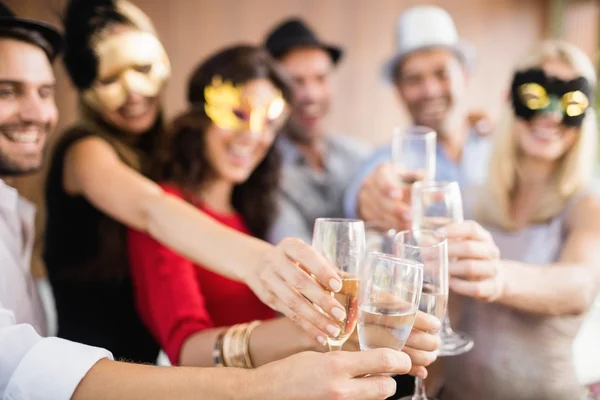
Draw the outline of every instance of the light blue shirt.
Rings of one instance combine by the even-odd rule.
[[[457,181],[463,190],[472,185],[483,183],[487,174],[487,167],[491,149],[490,139],[479,135],[473,132],[469,136],[464,146],[461,159],[458,164],[449,158],[442,146],[438,143],[436,149],[436,180]],[[359,169],[346,191],[344,198],[344,211],[346,216],[350,218],[356,218],[357,204],[357,197],[364,180],[381,164],[391,161],[391,145],[386,145],[375,151],[372,155]]]

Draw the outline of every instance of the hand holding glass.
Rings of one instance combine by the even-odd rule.
[[[401,258],[421,263],[423,267],[423,284],[419,307],[420,311],[433,315],[441,321],[445,317],[448,295],[448,256],[447,241],[445,237],[431,230],[413,230],[400,232],[396,236],[396,255]],[[401,400],[427,400],[423,379],[415,378],[415,391],[413,397],[406,397]]]
[[[423,270],[422,265],[413,261],[400,259],[388,254],[369,252],[365,265],[361,273],[361,287],[359,301],[359,320],[357,328],[361,350],[380,348],[390,348],[398,351],[402,349],[413,327],[422,289]]]
[[[431,181],[429,182],[418,182],[413,185],[412,190],[413,229],[437,229],[452,223],[463,222],[463,209],[461,193],[457,182],[439,181]],[[451,327],[448,315],[443,320],[440,336],[442,342],[439,352],[439,356],[453,356],[462,354],[470,350],[473,346],[474,342],[468,335],[454,331]]]
[[[328,337],[330,351],[340,350],[343,345],[356,327],[358,312],[359,272],[365,256],[365,233],[364,224],[362,220],[318,218],[315,222],[312,244],[313,248],[319,252],[339,270],[342,281],[342,289],[337,293],[331,293],[346,310],[346,318],[339,323],[339,334]]]

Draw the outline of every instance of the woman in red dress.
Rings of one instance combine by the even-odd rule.
[[[241,232],[264,239],[275,215],[280,159],[273,142],[277,131],[286,118],[291,91],[285,77],[281,75],[267,54],[261,49],[248,46],[236,46],[224,50],[212,56],[198,67],[190,79],[188,91],[189,110],[175,120],[168,141],[163,148],[161,168],[158,174],[164,190],[174,196],[184,199],[221,223]],[[129,251],[138,309],[144,322],[164,349],[173,364],[207,366],[219,363],[222,355],[231,365],[236,338],[252,365],[257,366],[305,350],[319,350],[325,347],[298,329],[288,318],[275,318],[275,313],[258,299],[246,285],[233,281],[194,264],[142,232],[131,230],[128,235]],[[236,336],[230,326],[259,320],[270,320],[261,324],[255,323]],[[331,325],[332,334],[336,335],[337,326]]]

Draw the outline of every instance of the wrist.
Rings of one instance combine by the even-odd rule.
[[[513,290],[512,285],[510,278],[510,273],[511,269],[509,263],[499,259],[498,274],[500,274],[499,292],[494,302],[504,302],[508,298],[509,298],[512,291]]]
[[[250,400],[260,398],[269,398],[262,395],[265,393],[265,386],[264,379],[258,377],[256,370],[250,370],[238,368],[219,368],[226,373],[231,375],[228,386],[226,389],[226,399],[237,400]]]
[[[282,322],[288,325],[289,330],[295,334],[292,336],[297,338],[297,347],[294,352],[294,354],[306,351],[323,352],[327,352],[328,350],[327,346],[324,346],[303,330],[297,326],[294,322],[287,318],[283,318]]]
[[[238,281],[248,284],[248,282],[258,275],[257,271],[264,265],[264,261],[268,252],[272,250],[273,246],[270,244],[259,239],[246,236],[243,242],[238,243],[239,256],[238,259],[243,259],[244,263],[240,264],[238,268],[234,268],[233,274],[234,273]]]
[[[232,392],[236,394],[233,398],[237,400],[244,400],[265,399],[276,398],[277,396],[273,394],[274,380],[265,373],[265,367],[260,367],[260,368],[249,370],[244,370],[244,375],[243,379],[238,379],[232,391]],[[277,395],[281,396],[281,392]]]

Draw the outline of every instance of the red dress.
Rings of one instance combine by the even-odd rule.
[[[186,339],[192,334],[209,328],[228,326],[255,320],[263,320],[275,317],[276,313],[261,302],[245,284],[234,281],[194,264],[142,232],[130,230],[128,234],[128,248],[137,309],[143,321],[161,345],[173,364],[178,364],[181,347]],[[199,209],[223,224],[246,234],[251,234],[239,214],[222,215],[200,205],[196,205]],[[163,190],[171,195],[182,198],[181,190],[171,185],[162,185]]]

